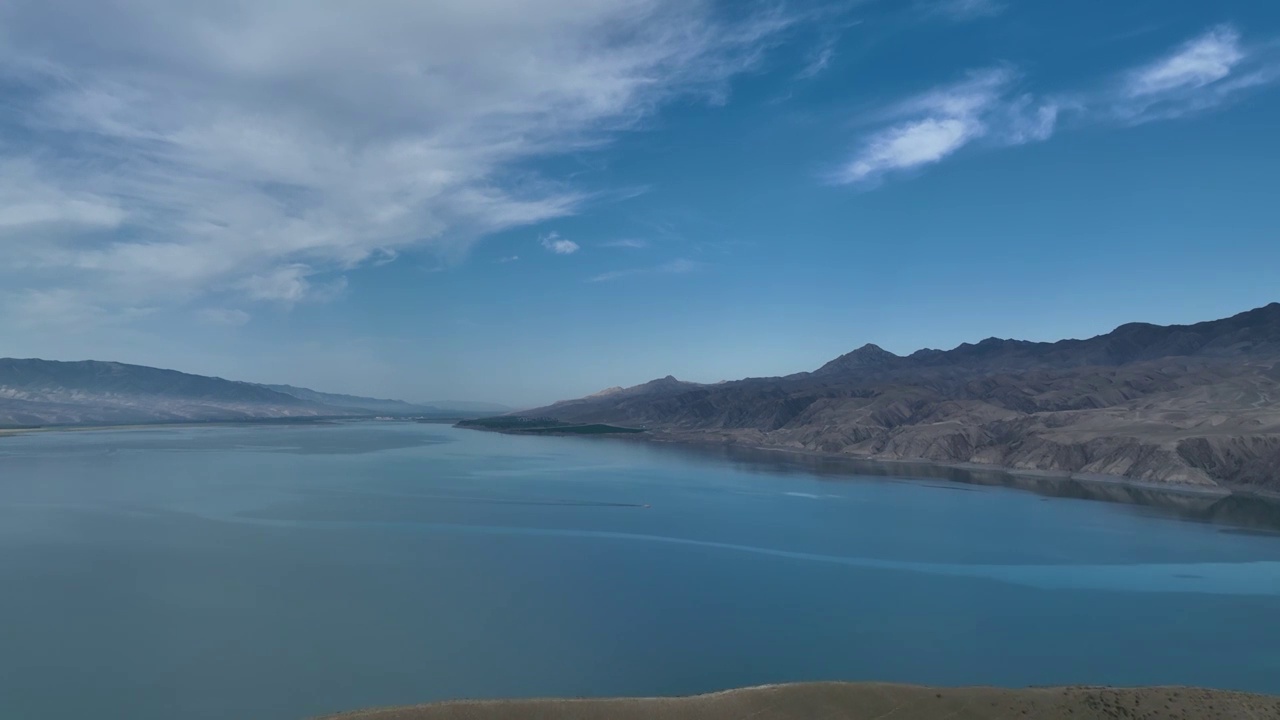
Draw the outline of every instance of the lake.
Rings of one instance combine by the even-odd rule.
[[[688,694],[754,684],[821,679],[897,681],[938,684],[1186,684],[1280,693],[1280,535],[1183,520],[1149,507],[1055,497],[1004,487],[901,477],[892,469],[865,475],[825,472],[780,460],[758,463],[627,440],[508,436],[422,424],[365,422],[314,426],[240,426],[39,433],[0,438],[0,717],[62,719],[88,717],[293,719],[362,707],[468,697]]]

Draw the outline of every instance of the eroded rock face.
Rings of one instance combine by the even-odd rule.
[[[948,351],[926,350],[902,357],[869,345],[834,360],[813,373],[704,385],[666,379],[608,394],[565,402],[530,412],[566,421],[633,424],[691,439],[799,449],[881,459],[977,463],[1013,468],[1109,475],[1150,482],[1280,489],[1280,303],[1229,318],[1186,326],[1126,325],[1098,338],[1047,343],[992,339]]]
[[[1280,471],[1280,435],[1270,434],[1187,438],[1178,442],[1177,449],[1178,455],[1190,466],[1204,471],[1208,476],[1239,485],[1268,487],[1274,483],[1276,476]]]

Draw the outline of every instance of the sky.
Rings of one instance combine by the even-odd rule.
[[[664,0],[6,0],[0,4],[0,356],[116,360],[238,379],[412,400],[470,399],[531,406],[669,375],[698,382],[803,372],[868,342],[899,353],[996,337],[1046,340],[1097,335],[1125,322],[1183,323],[1223,317],[1280,299],[1280,10],[1275,0],[864,0],[860,2]]]

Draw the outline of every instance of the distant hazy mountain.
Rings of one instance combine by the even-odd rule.
[[[595,395],[518,413],[568,422],[647,426],[659,438],[808,450],[882,459],[914,459],[1117,476],[1159,482],[1280,488],[1280,302],[1224,319],[1177,327],[1132,323],[1095,338],[1044,343],[993,338],[947,350],[923,350],[902,357],[868,344],[811,372],[706,385],[682,383],[670,377],[626,389],[613,388]]]
[[[352,412],[304,400],[257,385],[142,366],[96,361],[63,362],[34,359],[0,359],[0,426],[222,420],[331,416]]]
[[[289,385],[266,384],[261,387],[306,401],[332,407],[391,415],[418,415],[447,413],[451,409],[428,405],[413,404],[398,400],[381,399],[341,394],[326,393]]]
[[[423,403],[423,405],[437,408],[445,412],[475,414],[503,413],[512,412],[514,408],[502,404],[478,401],[433,400]]]
[[[262,385],[141,366],[97,361],[63,362],[34,359],[0,359],[0,427],[59,425],[143,423],[385,415],[422,416],[479,415],[487,411],[412,404],[406,402],[327,393],[286,385]]]

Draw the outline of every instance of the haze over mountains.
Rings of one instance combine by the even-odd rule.
[[[280,384],[266,384],[261,387],[309,402],[330,407],[367,412],[382,412],[401,415],[424,413],[438,413],[443,412],[440,407],[413,404],[399,400],[381,399],[316,391],[305,388]]]
[[[385,415],[408,416],[440,416],[486,412],[479,409],[412,404],[400,401],[327,393],[286,385],[263,385],[114,362],[88,361],[69,362],[0,358],[0,427],[277,419]]]
[[[984,464],[1020,469],[1116,476],[1149,482],[1280,489],[1280,302],[1220,320],[1171,327],[1132,322],[1095,338],[1047,343],[992,338],[946,351],[926,349],[902,357],[868,344],[811,372],[706,385],[678,381],[671,376],[630,388],[618,388],[519,414],[564,422],[644,425],[657,439],[735,443],[761,447],[806,450],[877,459],[906,459]]]

